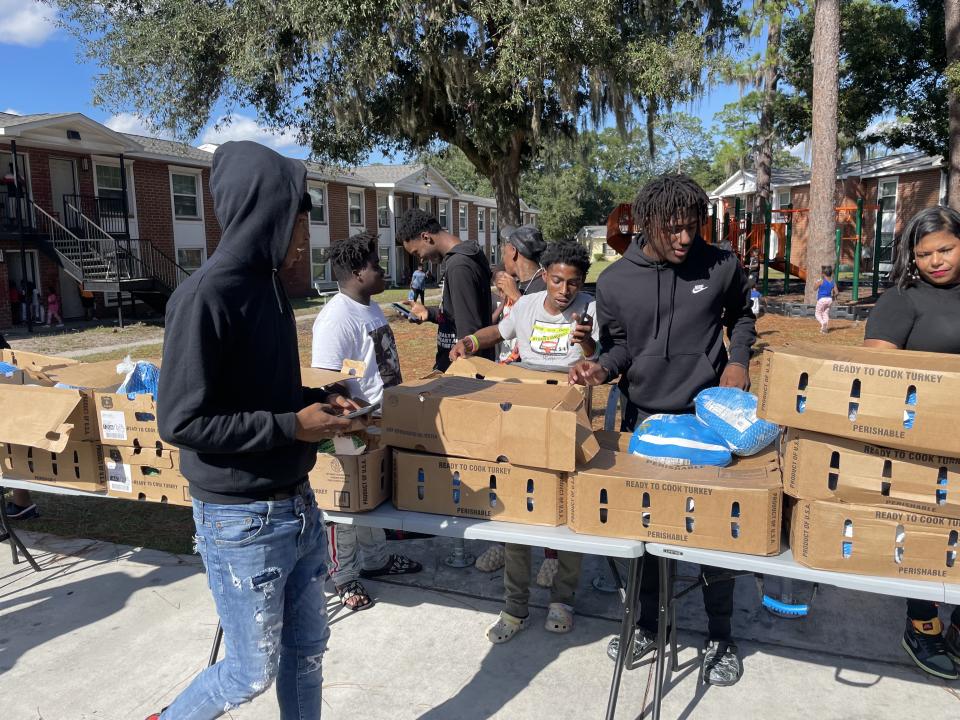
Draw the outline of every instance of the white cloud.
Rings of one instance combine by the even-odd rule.
[[[171,135],[152,126],[148,120],[135,113],[126,112],[122,112],[111,117],[104,123],[107,127],[117,132],[133,134],[166,139],[172,139]]]
[[[15,45],[32,47],[42,45],[56,30],[56,11],[54,7],[34,0],[0,0],[0,44]]]
[[[200,139],[204,143],[221,144],[229,141],[246,140],[255,141],[281,151],[301,148],[302,146],[298,143],[296,133],[292,128],[279,132],[262,127],[252,118],[242,115],[234,114],[219,118],[214,126],[208,127]]]
[[[4,114],[17,115],[22,115],[22,113],[12,108],[8,108],[2,111]]]

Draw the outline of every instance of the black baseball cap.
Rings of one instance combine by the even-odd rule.
[[[521,255],[531,260],[538,261],[541,255],[546,248],[546,244],[539,229],[532,225],[523,225],[523,226],[505,229],[503,235],[507,243],[513,245]]]

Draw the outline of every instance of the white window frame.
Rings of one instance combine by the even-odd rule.
[[[495,237],[498,230],[498,211],[495,207],[489,210],[490,216],[490,223],[489,221],[491,235]]]
[[[421,210],[429,214],[432,214],[432,197],[427,195],[418,195],[417,200],[417,207]]]
[[[877,179],[877,194],[876,198],[878,206],[881,198],[888,199],[893,196],[894,201],[892,209],[885,207],[880,219],[881,225],[881,250],[888,246],[892,248],[896,240],[896,226],[899,198],[899,176],[885,176]],[[884,219],[888,213],[892,223],[892,227],[889,233],[890,241],[887,245],[882,241],[885,234],[883,230]],[[884,184],[895,183],[895,191],[893,195],[880,195]]]
[[[389,229],[391,226],[391,214],[389,198],[389,193],[377,191],[377,226],[381,229]],[[385,210],[385,215],[381,217],[381,210]]]
[[[347,187],[347,197],[348,223],[351,228],[356,227],[365,227],[365,191],[361,188]],[[352,216],[353,207],[351,203],[352,196],[358,194],[360,198],[359,211],[360,209],[360,222],[354,222]]]
[[[392,262],[393,256],[390,246],[382,243],[378,248],[378,255],[381,266],[384,270],[385,278],[393,278],[393,272]],[[386,265],[384,265],[384,256],[386,256]]]
[[[202,170],[196,168],[192,168],[169,166],[169,181],[171,205],[171,211],[174,222],[204,222],[204,202],[202,178]],[[175,202],[173,183],[173,175],[189,176],[194,176],[196,182],[197,216],[177,216]]]
[[[330,262],[327,260],[321,263],[314,262],[313,255],[314,251],[321,251],[329,254],[330,246],[316,245],[311,245],[310,250],[309,264],[310,270],[310,277],[311,287],[315,287],[320,284],[325,285],[332,284],[334,281]],[[321,280],[317,280],[314,270],[315,266],[319,266],[323,267],[325,277]]]
[[[458,232],[462,231],[467,229],[469,220],[468,219],[468,215],[469,207],[468,203],[460,202],[458,209]]]
[[[201,267],[207,260],[207,249],[203,246],[178,246],[174,248],[175,260],[179,266],[186,268],[180,261],[180,257],[179,256],[181,251],[200,251],[201,255],[200,263],[190,274]]]
[[[477,228],[478,234],[485,234],[486,224],[486,208],[478,207],[477,210]]]
[[[326,183],[312,182],[308,182],[308,190],[319,191],[322,195],[323,201],[321,206],[323,209],[323,220],[314,219],[312,210],[310,216],[310,225],[324,225],[328,224],[329,214],[329,195]],[[317,209],[315,204],[312,209]],[[310,200],[313,200],[312,195]]]
[[[127,193],[128,215],[129,219],[136,219],[137,215],[136,208],[136,199],[133,168],[133,162],[128,160],[124,160],[125,165],[127,184]],[[94,194],[99,197],[101,189],[97,174],[97,168],[101,166],[106,167],[120,168],[119,160],[113,160],[95,157],[92,158],[93,164],[93,170]],[[122,190],[122,188],[108,188],[111,190]]]
[[[438,202],[438,221],[442,228],[449,231],[450,227],[451,214],[450,213],[450,200],[441,198]]]

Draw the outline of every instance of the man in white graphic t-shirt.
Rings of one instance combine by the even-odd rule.
[[[574,242],[549,242],[541,258],[547,290],[522,296],[512,307],[511,312],[499,324],[484,328],[460,340],[449,353],[451,360],[470,355],[504,340],[517,339],[520,363],[541,369],[565,370],[581,360],[594,358],[600,332],[594,321],[595,302],[592,296],[580,291],[590,267],[590,259],[586,248]]]
[[[312,366],[337,371],[341,369],[345,360],[362,361],[365,367],[364,375],[346,382],[351,397],[373,404],[380,402],[384,388],[396,385],[402,381],[398,354],[394,335],[381,309],[371,298],[385,290],[384,272],[379,263],[376,235],[364,232],[333,244],[330,251],[330,262],[340,290],[323,308],[313,325]],[[329,571],[343,606],[355,612],[372,606],[372,600],[358,578],[419,572],[423,568],[419,563],[401,555],[387,553],[385,534],[383,529],[329,524]]]

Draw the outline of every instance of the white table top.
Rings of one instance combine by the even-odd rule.
[[[713,550],[672,546],[658,543],[646,543],[646,552],[652,556],[664,557],[717,567],[813,582],[866,592],[942,602],[946,600],[953,602],[960,600],[960,585],[947,585],[943,583],[854,574],[814,569],[801,565],[795,561],[789,548],[778,556],[757,556]]]
[[[580,534],[575,533],[565,526],[552,527],[448,516],[398,510],[387,502],[375,510],[364,513],[343,513],[324,511],[325,518],[334,522],[395,529],[413,532],[468,539],[476,539],[521,544],[587,554],[624,558],[638,558],[643,554],[644,543],[640,541]]]

